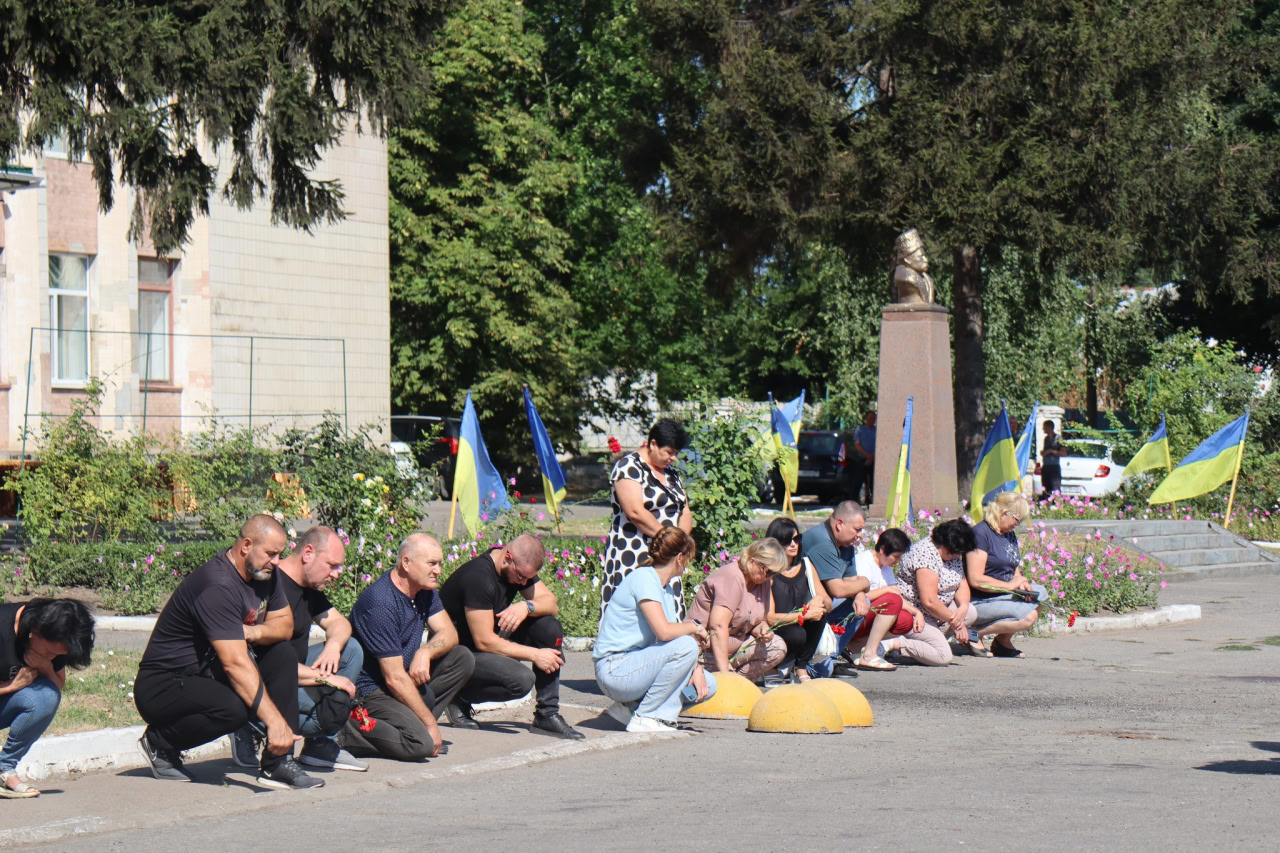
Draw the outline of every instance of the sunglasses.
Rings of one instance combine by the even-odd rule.
[[[777,541],[784,548],[789,547],[792,543],[800,544],[802,539],[800,532],[792,535],[778,537]]]

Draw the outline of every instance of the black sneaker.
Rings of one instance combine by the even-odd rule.
[[[138,742],[140,750],[146,759],[155,778],[168,781],[183,782],[191,782],[191,778],[185,771],[180,752],[176,750],[159,750],[152,746],[146,730]]]
[[[291,756],[286,756],[270,768],[265,766],[261,767],[257,779],[259,784],[280,789],[310,789],[322,787],[326,784],[323,779],[308,775]]]
[[[263,738],[248,724],[230,735],[231,749],[233,763],[245,768],[256,768],[260,766],[260,757]]]
[[[447,710],[451,726],[455,728],[464,729],[479,729],[479,725],[472,716],[471,710],[469,706],[465,706],[460,703],[451,703]]]
[[[531,730],[543,734],[554,736],[559,738],[575,740],[585,739],[585,735],[569,725],[559,713],[544,715],[535,715]]]

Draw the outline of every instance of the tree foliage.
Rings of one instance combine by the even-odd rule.
[[[0,0],[0,162],[12,160],[21,150],[38,150],[55,137],[64,136],[69,152],[92,162],[103,211],[114,206],[114,177],[139,191],[130,228],[135,237],[148,229],[152,243],[163,252],[181,245],[195,216],[208,212],[208,199],[215,190],[242,208],[269,197],[274,221],[304,228],[343,217],[341,186],[308,175],[347,126],[366,119],[378,133],[414,106],[427,79],[422,58],[444,16],[458,0],[393,0],[376,4],[331,0],[300,4],[261,3],[250,0],[201,0],[133,3],[122,0]]]

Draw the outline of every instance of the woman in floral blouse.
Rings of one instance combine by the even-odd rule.
[[[906,639],[920,642],[902,645],[901,651],[913,650],[909,657],[928,665],[945,665],[951,661],[952,653],[946,639],[947,632],[959,638],[962,645],[977,655],[977,650],[969,647],[967,626],[976,620],[977,614],[970,602],[970,592],[965,575],[964,556],[977,545],[972,528],[963,519],[955,519],[935,525],[928,539],[917,541],[901,559],[896,573],[899,591],[904,599],[924,611],[925,623],[921,631],[906,635]],[[981,655],[989,656],[984,648]]]

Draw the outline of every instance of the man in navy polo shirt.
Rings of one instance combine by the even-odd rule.
[[[458,644],[458,635],[438,595],[443,556],[439,542],[428,534],[415,534],[406,538],[399,548],[396,564],[361,593],[352,611],[351,620],[355,636],[364,651],[363,668],[356,680],[357,696],[370,718],[364,724],[349,720],[341,737],[344,748],[412,762],[439,755],[443,744],[437,720],[471,676],[475,664],[471,651]],[[431,634],[427,643],[421,644],[424,624]]]
[[[803,553],[813,564],[824,587],[833,600],[833,608],[825,618],[832,627],[843,624],[844,632],[836,634],[839,647],[837,655],[811,665],[810,670],[820,677],[828,677],[833,673],[835,659],[842,653],[870,609],[866,593],[869,587],[869,581],[858,574],[854,562],[855,546],[861,541],[865,524],[865,512],[855,501],[843,501],[835,507],[827,521],[806,530],[802,537]]]

